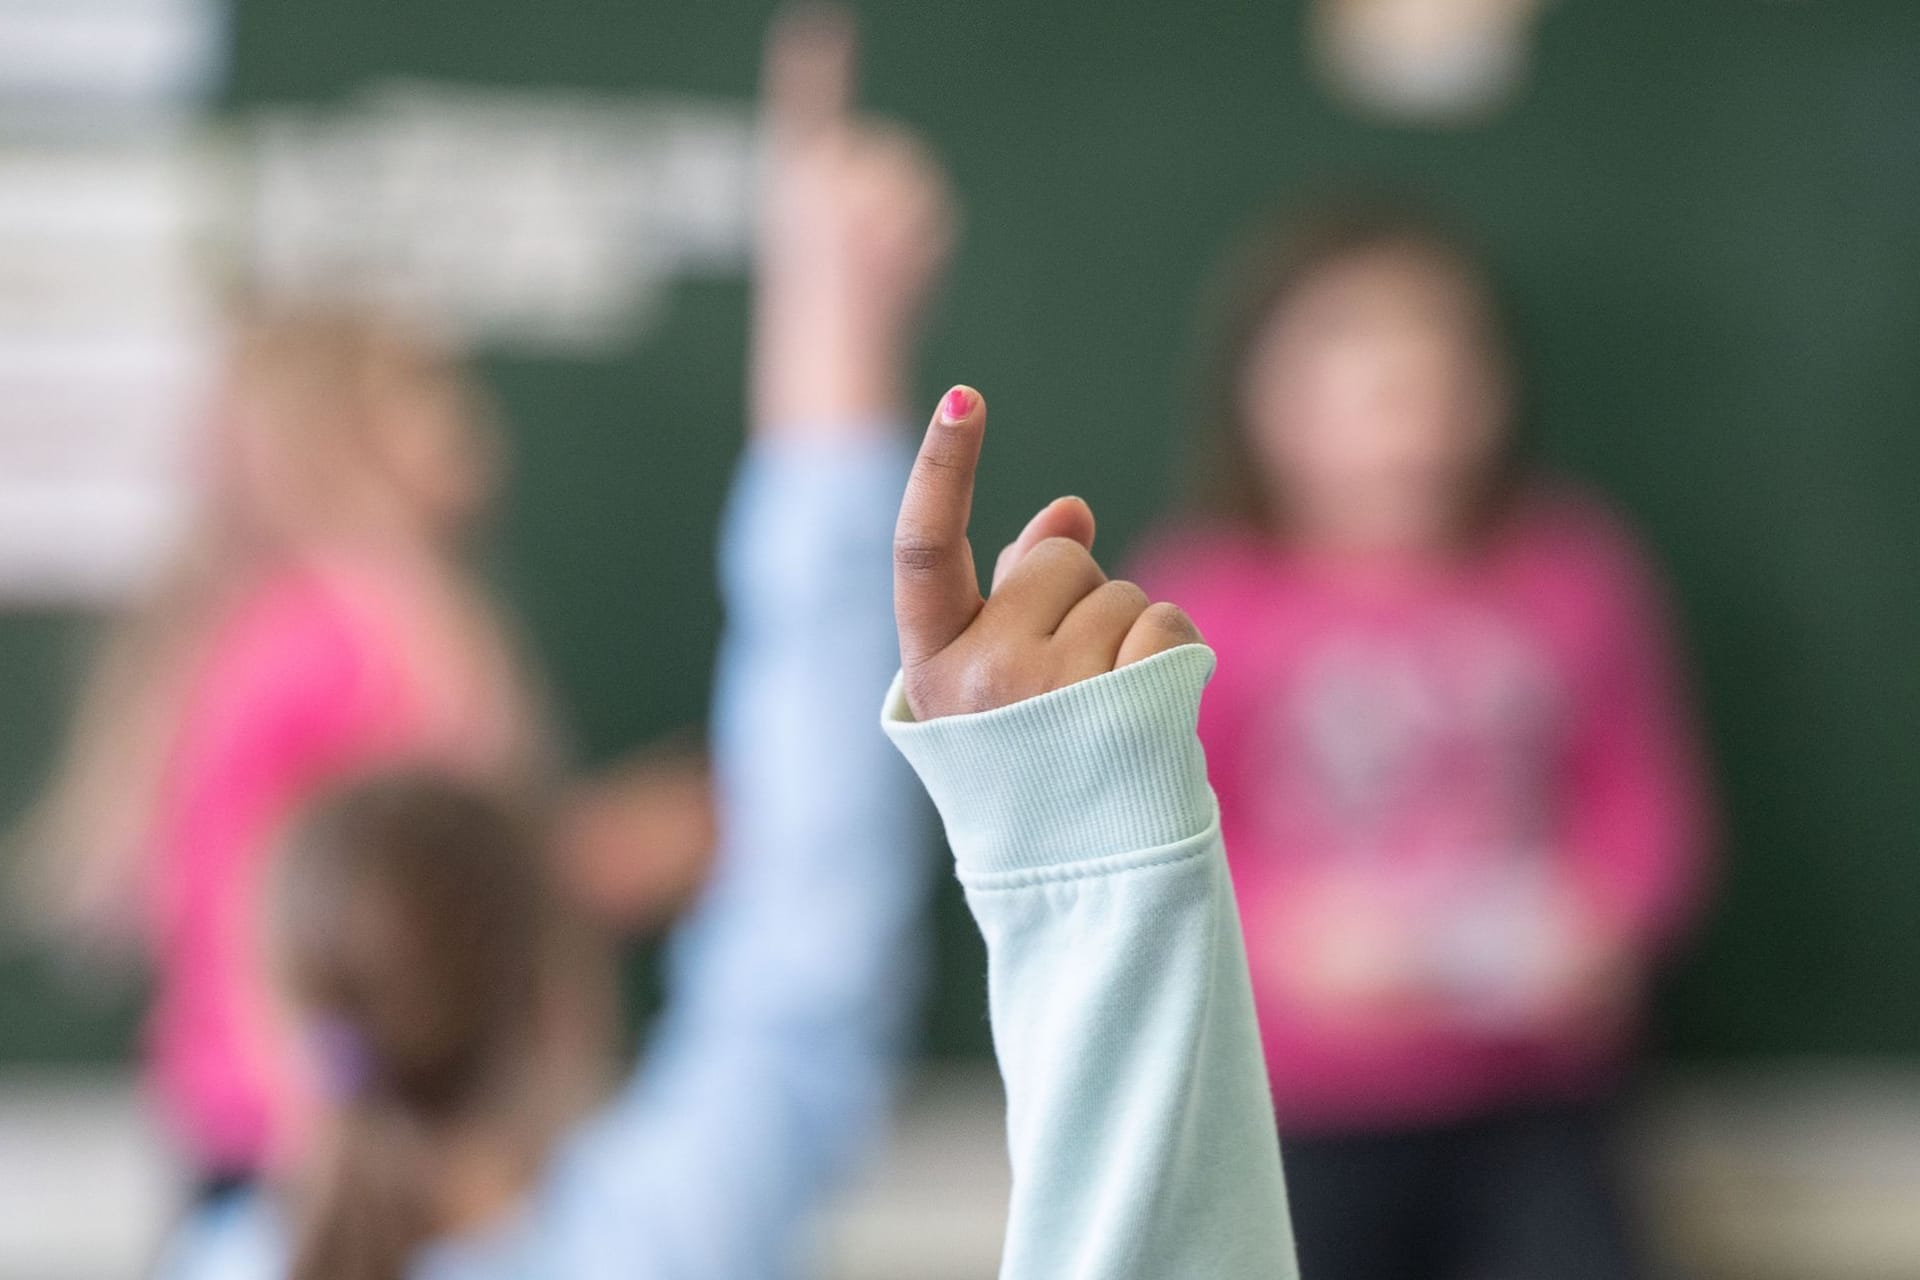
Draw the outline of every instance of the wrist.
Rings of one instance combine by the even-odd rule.
[[[883,711],[883,728],[914,766],[939,811],[963,876],[1045,868],[1181,843],[1204,833],[1217,818],[1195,729],[1201,692],[1214,667],[1213,653],[1194,643],[1029,699],[988,710],[916,721],[907,705],[898,676]]]
[[[753,399],[753,433],[762,438],[858,437],[867,438],[889,434],[905,417],[901,406],[905,398],[893,384],[879,380],[827,377],[795,379],[755,391]]]
[[[888,343],[847,340],[770,343],[754,363],[752,395],[754,431],[769,434],[831,434],[866,433],[906,419],[905,363]]]
[[[756,429],[773,430],[798,422],[897,421],[907,418],[910,372],[917,328],[913,308],[886,302],[885,290],[861,289],[853,281],[811,279],[804,273],[770,271],[754,297],[751,372],[752,404]]]

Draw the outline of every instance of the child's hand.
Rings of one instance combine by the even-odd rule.
[[[1287,994],[1302,1013],[1351,1035],[1367,1035],[1379,1026],[1403,1027],[1432,996],[1415,944],[1417,933],[1408,920],[1389,904],[1374,876],[1330,870],[1302,879],[1274,919],[1262,923],[1279,940],[1269,960],[1268,981]]]
[[[922,310],[951,250],[956,217],[944,174],[923,145],[906,130],[860,117],[854,109],[854,36],[850,18],[836,7],[795,8],[776,21],[769,37],[763,87],[763,173],[755,283],[753,363],[754,414],[759,430],[856,428],[894,422],[905,409],[904,395]]]
[[[1570,894],[1552,906],[1546,942],[1532,972],[1522,977],[1518,1003],[1531,1022],[1547,1033],[1606,1041],[1631,1027],[1643,981],[1642,961],[1626,938],[1606,928]]]
[[[1137,585],[1108,580],[1089,553],[1094,534],[1092,512],[1077,498],[1060,499],[1041,511],[998,560],[990,601],[981,599],[967,528],[985,421],[985,404],[975,391],[957,386],[943,400],[926,434],[907,487],[894,538],[895,602],[907,703],[917,720],[995,709],[1069,685],[1201,638],[1182,610],[1170,604],[1151,604]]]
[[[556,849],[566,887],[593,918],[626,934],[661,928],[681,914],[705,885],[718,839],[709,766],[703,755],[677,742],[645,748],[613,768],[572,785],[559,815]]]

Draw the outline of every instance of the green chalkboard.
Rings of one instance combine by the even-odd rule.
[[[1198,286],[1222,239],[1256,210],[1342,178],[1428,187],[1485,234],[1519,294],[1538,396],[1537,440],[1547,461],[1609,492],[1634,518],[1675,582],[1728,814],[1718,907],[1663,1003],[1668,1050],[1695,1058],[1800,1053],[1920,1054],[1920,621],[1920,15],[1910,0],[1797,4],[1768,0],[1566,0],[1548,7],[1526,97],[1492,125],[1453,134],[1367,123],[1341,110],[1307,72],[1299,2],[967,0],[967,4],[866,4],[867,102],[926,131],[948,159],[966,201],[967,237],[926,350],[925,396],[963,377],[990,392],[996,416],[977,528],[993,540],[1058,491],[1086,494],[1100,512],[1108,554],[1124,550],[1171,498],[1179,471],[1185,353]],[[718,613],[710,572],[715,517],[740,433],[744,284],[710,281],[677,287],[656,330],[615,360],[486,360],[513,422],[517,489],[498,544],[502,584],[525,615],[590,758],[699,718]],[[385,76],[750,96],[765,3],[611,0],[237,0],[230,107],[331,102]],[[17,800],[45,750],[73,628],[55,619],[0,620],[0,799]],[[76,1013],[25,963],[0,973],[0,1056],[87,1056],[113,1043],[125,1017]],[[979,1052],[986,1044],[977,944],[949,900],[938,920],[946,958],[928,1034],[934,1052]]]

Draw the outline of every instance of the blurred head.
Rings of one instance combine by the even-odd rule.
[[[408,1258],[427,1239],[465,1223],[476,1185],[514,1193],[533,1177],[556,1137],[594,1097],[611,1010],[607,952],[557,892],[541,826],[492,793],[428,774],[401,774],[360,783],[320,803],[297,825],[282,856],[271,904],[273,951],[294,1021],[305,1033],[326,1107],[320,1149],[332,1153],[311,1180],[296,1280],[401,1280]]]
[[[115,627],[79,699],[68,742],[45,794],[18,833],[27,896],[41,915],[103,940],[137,929],[147,829],[185,690],[206,629],[263,568],[304,547],[334,539],[370,540],[390,554],[421,547],[447,564],[491,503],[498,466],[498,440],[476,387],[444,349],[404,325],[348,309],[259,312],[238,326],[219,411],[210,429],[212,480],[195,525],[147,596]]]
[[[396,321],[346,309],[260,314],[238,332],[216,434],[215,519],[233,523],[241,536],[286,543],[372,524],[386,534],[396,521],[433,539],[456,539],[483,517],[495,493],[499,443],[477,388],[445,349]]]
[[[1475,255],[1436,222],[1403,208],[1371,206],[1335,210],[1257,235],[1234,263],[1208,391],[1217,438],[1210,505],[1303,543],[1340,550],[1417,552],[1444,548],[1476,532],[1503,496],[1511,462],[1514,374],[1502,313],[1488,272]]]

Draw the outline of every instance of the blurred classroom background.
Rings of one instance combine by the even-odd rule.
[[[963,378],[991,395],[997,428],[975,527],[986,541],[1011,536],[1026,511],[1071,488],[1099,510],[1106,554],[1122,553],[1175,496],[1187,454],[1187,359],[1197,298],[1220,244],[1261,209],[1356,180],[1433,193],[1483,235],[1517,294],[1533,384],[1528,429],[1545,461],[1603,491],[1629,515],[1674,584],[1726,819],[1717,898],[1706,927],[1667,983],[1633,1130],[1651,1219],[1677,1274],[1707,1277],[1912,1277],[1920,1267],[1920,652],[1920,9],[1908,0],[1109,1],[974,0],[962,5],[862,4],[864,101],[921,129],[946,158],[965,206],[965,235],[926,348],[921,399]],[[718,617],[711,568],[718,508],[739,443],[754,79],[767,3],[692,0],[0,0],[0,817],[17,815],[41,778],[98,613],[138,586],[182,501],[199,393],[219,352],[218,298],[234,280],[294,291],[325,281],[430,313],[474,348],[506,411],[518,473],[492,562],[544,659],[581,756],[594,762],[701,720]],[[175,1169],[138,1107],[128,1067],[140,992],[8,936],[0,971],[0,1278],[60,1280],[129,1275],[181,1194]],[[1005,1189],[977,939],[951,888],[936,909],[942,975],[925,1017],[926,1081],[910,1096],[894,1149],[830,1226],[822,1246],[840,1278],[990,1276]]]

